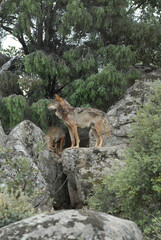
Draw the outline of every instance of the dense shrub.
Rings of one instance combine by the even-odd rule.
[[[134,82],[140,75],[138,71],[135,70],[130,66],[134,63],[135,55],[133,51],[131,51],[130,47],[117,46],[111,45],[107,47],[101,47],[98,51],[98,59],[99,65],[94,59],[94,53],[92,50],[88,55],[88,61],[77,61],[77,54],[71,50],[68,52],[64,53],[65,58],[71,61],[72,67],[76,71],[80,71],[82,76],[76,79],[67,86],[65,87],[64,92],[71,104],[77,106],[89,104],[93,107],[99,108],[106,111],[108,107],[109,107],[122,96],[126,88]],[[97,67],[97,70],[93,71],[91,70]],[[81,73],[86,73],[85,76]]]
[[[31,117],[32,121],[44,131],[46,131],[50,125],[51,126],[53,124],[55,125],[57,118],[55,116],[54,111],[49,111],[47,108],[47,106],[52,102],[46,99],[42,99],[37,102],[32,104],[30,108],[31,112]]]
[[[92,208],[102,211],[108,212],[135,221],[141,228],[145,235],[152,239],[157,239],[156,232],[152,226],[154,219],[158,220],[161,213],[161,143],[160,139],[161,133],[161,81],[158,81],[156,87],[152,89],[153,93],[148,102],[144,107],[139,110],[136,117],[136,121],[133,125],[133,130],[131,136],[131,142],[126,154],[126,168],[116,173],[111,177],[105,177],[100,184],[94,186],[94,195],[90,198],[89,203]]]
[[[34,189],[36,184],[35,180],[37,176],[38,172],[38,170],[34,168],[33,164],[32,164],[25,158],[16,158],[10,157],[11,151],[10,149],[0,147],[0,156],[1,158],[4,154],[5,155],[5,159],[7,160],[2,163],[1,162],[0,175],[0,183],[3,185],[4,181],[8,188],[8,191],[11,192],[11,190],[15,193],[17,189],[20,189],[26,194],[30,197],[34,194]]]
[[[9,71],[5,71],[1,73],[0,78],[0,90],[2,97],[6,97],[13,94],[22,95],[22,90],[21,90],[17,80],[18,78],[18,74],[14,72]]]
[[[9,128],[12,128],[22,121],[23,121],[25,117],[26,107],[26,100],[22,95],[18,95],[14,94],[15,95],[11,95],[8,97],[2,98],[0,101],[0,116],[2,119],[2,125],[5,130]]]
[[[20,191],[13,193],[13,191],[12,190],[9,194],[8,191],[5,189],[1,189],[0,196],[0,227],[7,225],[31,216],[34,215],[35,212],[30,203],[29,204],[24,194],[21,192]]]

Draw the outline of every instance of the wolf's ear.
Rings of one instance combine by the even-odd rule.
[[[56,94],[55,93],[56,99],[56,100],[60,102],[64,100],[59,96]]]

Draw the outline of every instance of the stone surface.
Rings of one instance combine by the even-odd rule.
[[[50,202],[50,198],[54,198],[57,203],[56,208],[60,209],[60,208],[68,206],[69,202],[68,194],[67,192],[67,188],[64,183],[66,179],[63,173],[61,164],[57,160],[55,155],[47,150],[45,139],[45,137],[41,129],[31,122],[27,120],[17,125],[9,134],[5,146],[11,150],[8,155],[4,156],[4,155],[0,156],[0,162],[5,161],[5,158],[9,157],[10,159],[19,158],[26,158],[28,162],[32,165],[37,172],[35,176],[35,191],[42,191],[41,197],[33,199],[33,206],[37,206],[42,210],[46,210],[51,208],[52,206]]]
[[[37,203],[42,203],[51,197],[56,203],[54,204],[55,209],[70,208],[79,208],[86,205],[86,199],[90,196],[92,187],[91,180],[99,181],[101,176],[113,174],[113,170],[119,167],[124,169],[124,151],[128,145],[129,141],[128,134],[131,130],[131,124],[134,120],[138,106],[140,106],[146,102],[151,91],[150,88],[151,83],[155,84],[155,79],[160,78],[161,80],[161,71],[159,71],[144,73],[140,81],[137,80],[134,85],[127,90],[123,98],[111,107],[107,113],[108,118],[112,129],[112,134],[110,138],[105,140],[103,149],[89,147],[76,149],[65,149],[62,154],[61,158],[52,153],[49,152],[44,144],[45,142],[44,135],[40,128],[29,121],[25,121],[17,125],[8,136],[6,136],[0,124],[0,145],[6,146],[12,149],[13,153],[11,157],[26,157],[39,171],[37,178],[37,183],[38,189],[46,189],[46,193],[44,195],[44,200]],[[94,146],[95,143],[91,133],[90,136],[90,146]],[[86,139],[86,134],[87,130],[84,131],[79,136]],[[0,155],[0,162],[4,160]],[[86,141],[84,145],[86,146]]]
[[[123,168],[125,164],[123,160],[124,159],[123,152],[125,147],[123,144],[118,146],[111,147],[95,148],[90,148],[68,149],[64,150],[62,154],[62,158],[63,172],[67,175],[68,183],[68,190],[70,198],[71,206],[74,208],[79,208],[86,204],[87,199],[91,193],[91,189],[92,185],[91,180],[94,181],[94,180],[99,181],[100,178],[105,175],[111,175],[114,170],[119,167]]]
[[[34,239],[45,240],[50,239],[57,240],[61,239],[62,240],[117,240],[143,240],[143,236],[136,224],[130,221],[122,219],[117,218],[107,214],[98,212],[82,210],[67,210],[65,211],[57,211],[52,214],[43,214],[32,217],[9,225],[4,227],[0,228],[0,239],[3,240],[11,239],[22,240],[29,240]]]
[[[7,137],[7,136],[4,131],[1,124],[1,120],[0,122],[0,146],[4,146],[3,147],[6,145]]]
[[[139,106],[142,106],[148,99],[148,97],[151,92],[151,85],[155,83],[154,78],[156,81],[160,75],[160,79],[161,77],[161,72],[157,71],[157,72],[148,73],[148,75],[146,74],[147,75],[142,74],[142,79],[140,80],[136,80],[134,84],[129,88],[127,90],[123,98],[118,101],[117,103],[110,107],[110,108],[107,113],[107,117],[109,121],[111,127],[112,133],[110,138],[108,139],[107,140],[105,136],[105,141],[103,146],[107,147],[110,146],[117,146],[120,144],[127,144],[129,143],[129,139],[128,134],[130,133],[131,129],[131,123],[134,122],[134,118],[136,115]],[[90,132],[90,146],[94,146],[94,138],[91,131]],[[149,80],[152,78],[153,82]]]
[[[105,138],[104,147],[102,149],[89,147],[91,148],[68,149],[63,151],[62,157],[62,161],[64,172],[67,176],[68,180],[68,188],[71,204],[71,206],[77,208],[81,207],[86,204],[86,199],[90,196],[91,192],[91,179],[94,179],[95,181],[99,181],[100,177],[105,175],[109,175],[113,173],[113,169],[117,167],[124,168],[125,164],[123,160],[124,160],[124,154],[125,150],[129,144],[129,139],[128,135],[131,131],[131,125],[134,121],[134,118],[137,112],[139,106],[142,106],[148,99],[148,97],[151,92],[151,85],[155,83],[159,76],[161,79],[161,70],[156,72],[142,74],[142,80],[136,80],[135,84],[129,88],[127,90],[123,98],[111,107],[107,113],[107,116],[111,126],[112,134],[110,138],[108,139]],[[95,140],[90,130],[90,146],[95,146]],[[153,78],[153,81],[149,80]]]

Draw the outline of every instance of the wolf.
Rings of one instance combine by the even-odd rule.
[[[103,128],[107,137],[110,137],[111,133],[111,129],[107,119],[106,114],[102,111],[97,109],[91,108],[84,108],[74,107],[70,105],[67,101],[62,99],[61,97],[56,94],[55,93],[55,97],[52,102],[47,108],[50,110],[56,110],[56,115],[65,122],[65,124],[68,128],[71,140],[71,147],[69,148],[79,148],[79,144],[80,142],[77,130],[78,127],[83,128],[87,127],[91,127],[92,130],[95,138],[96,139],[96,143],[95,147],[102,147],[104,140],[104,139],[102,132]],[[76,141],[76,147],[75,144],[75,139]]]
[[[63,148],[63,146],[65,139],[65,134],[64,130],[60,127],[56,126],[51,126],[48,130],[48,132],[46,136],[47,143],[47,147],[49,151],[52,151],[54,146],[56,154],[58,154],[58,155],[62,152]]]

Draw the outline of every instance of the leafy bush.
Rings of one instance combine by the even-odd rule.
[[[2,125],[5,130],[9,128],[13,128],[15,126],[23,120],[24,120],[25,116],[26,108],[26,99],[21,95],[15,95],[15,94],[8,97],[4,98],[3,97],[0,101],[0,115],[2,118]]]
[[[0,175],[0,183],[2,184],[5,182],[7,186],[9,192],[11,192],[11,189],[14,193],[18,190],[16,189],[21,189],[26,195],[30,197],[37,194],[34,191],[36,183],[35,180],[37,176],[38,172],[38,170],[34,168],[34,166],[25,158],[14,158],[9,154],[13,153],[9,149],[0,147],[1,158],[4,154],[5,156],[6,162],[5,160],[2,164],[1,162]]]
[[[31,117],[33,122],[43,130],[46,131],[49,126],[52,125],[53,120],[55,126],[56,118],[54,112],[55,111],[49,111],[47,108],[47,107],[51,102],[49,100],[45,99],[42,99],[37,102],[32,104],[30,108],[31,112]]]
[[[146,235],[152,239],[157,239],[156,234],[152,227],[152,223],[154,219],[159,219],[161,212],[161,145],[160,137],[161,135],[161,81],[157,81],[157,86],[153,89],[153,93],[148,102],[143,108],[139,110],[136,117],[136,121],[133,125],[133,130],[131,136],[131,142],[126,155],[126,168],[116,173],[111,177],[105,177],[100,184],[94,186],[94,195],[89,199],[89,203],[92,208],[103,211],[110,212],[119,216],[127,218],[136,222],[141,228],[145,235]]]
[[[3,192],[1,189],[0,196],[0,227],[2,227],[11,223],[22,220],[23,219],[31,216],[34,215],[35,211],[32,207],[30,203],[29,204],[25,196],[22,192],[18,191],[14,193],[12,190],[9,194],[6,189],[3,189]]]
[[[22,90],[21,90],[19,85],[17,81],[18,79],[18,73],[7,71],[5,71],[1,73],[0,78],[0,92],[2,97],[6,97],[13,94],[22,95]]]
[[[152,227],[154,231],[155,235],[157,238],[157,240],[161,240],[161,216],[157,218],[153,218],[152,225]]]
[[[34,102],[36,102],[41,99],[45,98],[45,90],[43,88],[43,83],[41,79],[36,75],[32,74],[21,73],[19,76],[18,82],[20,87],[28,100],[28,103],[31,104]]]
[[[88,58],[78,60],[80,52],[71,50],[68,52],[64,53],[65,58],[71,62],[71,67],[74,73],[78,71],[82,74],[79,76],[75,76],[75,80],[65,87],[64,93],[67,97],[72,105],[84,105],[88,103],[93,107],[101,108],[101,109],[105,110],[113,104],[117,100],[122,96],[128,86],[132,84],[139,76],[139,72],[131,67],[135,60],[135,52],[131,51],[130,47],[120,46],[116,46],[111,44],[107,47],[100,47],[97,53],[98,61],[96,64],[94,51],[88,52]]]

